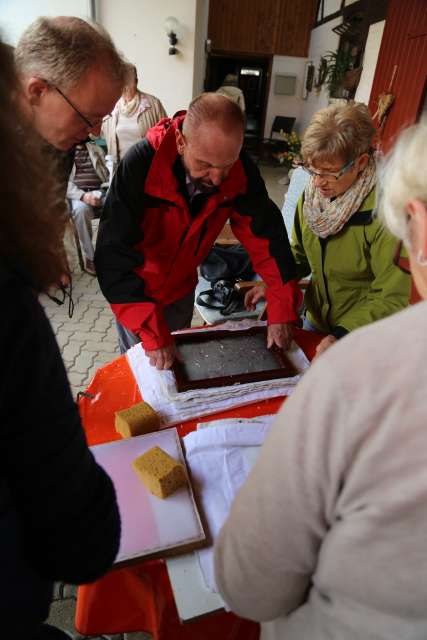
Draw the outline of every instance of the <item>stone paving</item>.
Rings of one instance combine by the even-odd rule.
[[[74,396],[88,385],[96,370],[112,360],[119,355],[117,340],[117,334],[114,317],[107,302],[100,291],[98,282],[96,278],[74,267],[73,278],[73,291],[72,295],[75,306],[72,319],[68,318],[68,306],[67,302],[60,307],[46,296],[41,296],[41,301],[53,327],[68,374],[70,383]]]

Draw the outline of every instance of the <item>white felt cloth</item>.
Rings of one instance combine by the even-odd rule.
[[[199,417],[216,413],[227,409],[252,403],[264,399],[290,395],[300,379],[302,374],[309,366],[309,362],[302,350],[293,342],[292,347],[286,354],[300,374],[292,378],[285,378],[221,387],[212,387],[208,389],[199,389],[177,393],[175,374],[170,370],[159,371],[150,365],[149,361],[140,343],[136,345],[127,351],[128,361],[144,401],[148,402],[161,417],[163,426],[168,426]],[[248,321],[235,323],[229,322],[196,331],[232,330],[239,330],[253,326],[258,326],[263,323]]]
[[[260,416],[253,419],[240,419],[220,420],[200,425],[197,430],[183,438],[187,463],[190,468],[193,488],[198,498],[213,542],[216,538],[229,512],[234,497],[246,478],[254,462],[271,424],[275,416]],[[212,546],[196,552],[207,589],[216,592],[213,565],[213,544]]]

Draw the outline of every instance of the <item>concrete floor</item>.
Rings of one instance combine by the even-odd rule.
[[[43,295],[41,301],[53,327],[65,363],[74,397],[86,388],[98,368],[109,362],[119,355],[114,318],[109,306],[100,291],[97,279],[79,269],[75,250],[72,264],[73,274],[73,295],[75,306],[73,317],[69,319],[67,305],[59,306]],[[57,585],[54,601],[52,605],[49,622],[75,635],[76,640],[82,638],[75,630],[74,625],[75,595],[76,589],[67,585]],[[282,208],[287,185],[279,184],[279,180],[286,175],[286,171],[280,167],[263,165],[259,167],[266,184],[269,195],[279,208]],[[110,640],[147,640],[151,636],[141,633],[101,637]],[[201,324],[196,315],[193,319],[193,324]],[[73,246],[72,240],[68,239],[68,245]],[[96,234],[97,221],[93,227]]]

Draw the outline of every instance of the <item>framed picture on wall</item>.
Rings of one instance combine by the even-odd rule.
[[[296,92],[296,86],[297,76],[288,74],[276,74],[274,81],[274,93],[280,95],[288,95],[293,96]]]

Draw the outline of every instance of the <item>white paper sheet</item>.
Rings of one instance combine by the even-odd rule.
[[[309,366],[309,362],[302,350],[293,342],[292,347],[286,354],[300,374],[292,378],[286,378],[256,382],[223,387],[212,387],[208,389],[199,389],[178,393],[176,387],[175,374],[169,370],[159,371],[151,366],[140,343],[127,351],[127,358],[143,399],[151,405],[160,415],[162,422],[162,426],[169,426],[188,420],[215,413],[238,406],[243,406],[263,399],[290,395],[304,372]],[[197,331],[227,330],[234,331],[256,326],[261,326],[265,323],[251,321],[229,322]],[[189,330],[186,333],[195,331]]]

